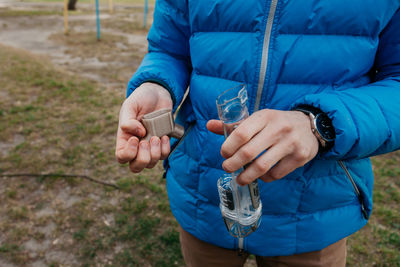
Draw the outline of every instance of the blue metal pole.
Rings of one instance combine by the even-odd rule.
[[[148,5],[148,0],[145,0],[144,15],[144,28],[148,27],[147,26],[147,21]]]
[[[100,26],[99,11],[99,0],[96,0],[96,12],[97,28],[97,39],[100,40]]]

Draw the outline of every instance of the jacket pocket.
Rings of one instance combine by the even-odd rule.
[[[352,186],[360,204],[362,214],[365,219],[368,219],[369,216],[365,207],[364,197],[359,188],[355,182],[351,174],[347,168],[343,161],[338,161],[338,162],[340,166],[344,171]]]

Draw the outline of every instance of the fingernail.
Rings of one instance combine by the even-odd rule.
[[[142,149],[146,149],[146,151],[149,147],[147,142],[141,142],[140,145],[141,150]]]
[[[225,171],[229,173],[232,172],[229,167],[229,165],[228,167],[226,161],[224,161],[222,165],[222,167]]]
[[[138,140],[137,140],[133,138],[131,142],[131,143],[133,147],[137,147],[138,145]]]
[[[138,137],[142,136],[141,131],[141,129],[140,128],[136,128],[135,131],[135,136],[139,136]]]
[[[157,138],[152,138],[151,141],[151,146],[155,147],[159,145],[160,144],[160,140]]]
[[[162,143],[164,144],[168,144],[168,140],[169,142],[168,138],[162,138]]]
[[[238,185],[243,186],[244,185],[240,179],[238,178],[237,177],[236,181]]]

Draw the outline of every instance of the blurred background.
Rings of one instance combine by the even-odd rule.
[[[151,25],[155,1],[135,0],[99,0],[99,17],[96,16],[96,0],[77,0],[74,9],[65,13],[65,6],[74,4],[58,0],[0,0],[0,266],[183,266],[176,223],[170,212],[161,162],[153,169],[137,174],[130,173],[126,165],[118,165],[113,156],[119,109],[125,97],[126,85],[147,51],[146,35]],[[400,152],[372,158],[375,173],[374,210],[369,224],[348,240],[348,266],[400,266]],[[245,266],[255,266],[255,260],[251,257]]]

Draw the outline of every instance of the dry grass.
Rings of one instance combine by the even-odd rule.
[[[58,266],[65,264],[90,265],[97,263],[110,266],[149,265],[156,263],[161,266],[179,265],[181,261],[176,225],[170,213],[160,166],[153,170],[148,170],[139,175],[129,175],[126,166],[119,166],[114,159],[114,141],[118,110],[122,100],[118,93],[104,90],[97,84],[53,70],[51,64],[46,60],[12,48],[0,46],[0,80],[2,99],[0,110],[0,138],[3,149],[0,159],[0,172],[5,173],[77,173],[90,175],[98,179],[113,180],[121,187],[119,191],[77,179],[62,179],[56,176],[48,178],[1,178],[0,199],[2,204],[0,208],[0,230],[2,234],[0,241],[0,258],[15,264],[30,262],[43,262],[49,265]]]
[[[135,48],[128,49],[128,45],[127,38],[124,36],[116,35],[108,33],[101,33],[101,40],[97,40],[97,33],[92,31],[93,32],[80,32],[72,31],[67,35],[60,33],[54,34],[49,37],[49,40],[53,41],[58,44],[67,46],[68,48],[65,53],[75,57],[86,58],[97,58],[101,61],[105,62],[114,61],[119,61],[121,58],[115,58],[116,53],[112,53],[116,50],[123,53],[128,51],[135,52]]]

